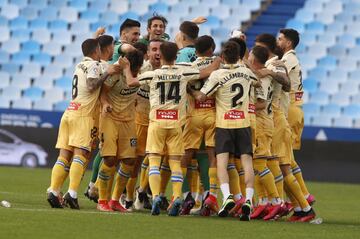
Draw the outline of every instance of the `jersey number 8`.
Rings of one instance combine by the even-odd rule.
[[[74,75],[72,83],[72,100],[73,100],[77,97],[78,93],[78,86],[77,88],[78,84],[78,76],[76,75]]]

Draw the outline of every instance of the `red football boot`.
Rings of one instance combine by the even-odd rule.
[[[98,200],[97,209],[97,210],[107,212],[113,212],[113,210],[109,205],[107,201],[108,200]]]
[[[255,207],[253,212],[250,216],[251,219],[260,219],[264,217],[264,216],[268,214],[268,210],[270,206],[270,204],[266,204],[264,205],[259,205]]]
[[[315,195],[310,194],[306,199],[310,206],[311,205],[312,206],[316,201],[315,197],[313,196]]]
[[[127,212],[126,208],[125,208],[122,206],[121,205],[119,202],[119,201],[114,200],[110,200],[109,204],[108,204],[110,208],[114,211],[118,211],[119,212],[125,213]]]
[[[275,219],[276,216],[281,213],[282,209],[282,205],[280,204],[276,205],[272,205],[269,207],[269,211],[267,215],[262,218],[265,220],[265,221],[273,219]]]

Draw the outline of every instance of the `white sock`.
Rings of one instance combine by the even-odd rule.
[[[311,210],[311,206],[308,206],[302,209],[304,212],[307,212]]]
[[[299,207],[295,207],[294,210],[296,212],[300,212],[302,209]]]
[[[57,198],[59,194],[57,191],[50,189],[49,192],[50,192],[56,196]]]
[[[281,199],[279,198],[273,198],[271,201],[272,205],[280,205],[281,203]]]
[[[202,198],[206,198],[207,196],[210,192],[207,190],[203,192],[202,197]]]
[[[191,194],[194,200],[195,200],[198,194],[197,192],[192,192]]]
[[[73,190],[69,189],[68,192],[69,193],[71,197],[76,199],[77,197],[77,192]]]
[[[264,205],[268,204],[268,198],[266,197],[262,198],[261,198],[257,201],[259,201],[258,204],[260,205]]]
[[[254,193],[254,188],[246,188],[246,202],[248,199],[251,203],[252,201],[252,200]]]
[[[141,193],[145,190],[143,188],[139,187],[138,190],[139,193]]]
[[[95,183],[91,182],[90,181],[89,186],[91,188],[95,186]]]
[[[234,200],[237,201],[241,199],[242,198],[242,194],[241,193],[237,193],[239,194],[234,195]]]
[[[309,194],[307,194],[306,196],[305,194],[305,199],[309,199],[307,198],[311,195]]]
[[[220,185],[220,188],[222,192],[224,200],[226,200],[230,194],[230,192],[229,183],[224,183]]]
[[[183,198],[185,199],[187,196],[189,192],[189,191],[183,193]]]

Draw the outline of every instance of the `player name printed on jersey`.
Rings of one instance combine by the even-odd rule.
[[[156,119],[162,120],[160,119],[173,120],[178,120],[178,110],[156,110]]]
[[[207,100],[202,102],[197,100],[195,100],[195,108],[198,109],[207,109],[215,107],[215,99],[207,99]]]
[[[227,111],[224,115],[224,119],[227,120],[234,120],[245,119],[245,115],[243,111],[237,110],[229,110],[231,111]]]

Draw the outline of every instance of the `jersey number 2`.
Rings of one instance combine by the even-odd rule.
[[[242,104],[242,102],[237,102],[243,97],[244,93],[244,89],[243,87],[240,83],[236,83],[231,86],[231,92],[237,92],[237,93],[232,99],[232,106],[233,108],[240,104]]]
[[[156,89],[160,89],[160,95],[159,93],[160,99],[160,104],[165,104],[165,101],[175,100],[173,101],[177,104],[178,104],[181,98],[180,93],[180,82],[178,81],[176,82],[170,82],[170,86],[167,93],[165,91],[165,82],[158,82],[156,85]]]

